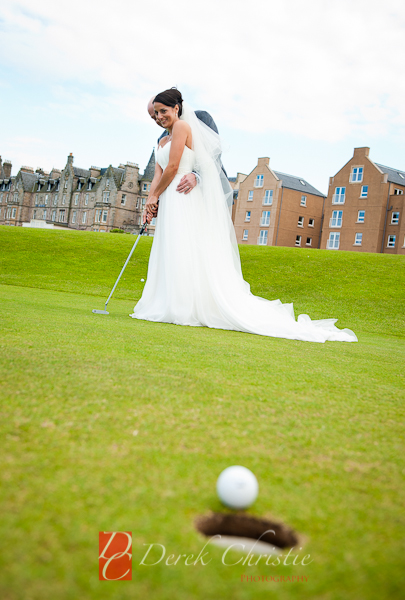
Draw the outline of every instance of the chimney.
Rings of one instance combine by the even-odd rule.
[[[68,157],[68,164],[72,165],[73,163],[74,158],[72,153],[70,153]]]
[[[258,158],[258,167],[260,167],[269,166],[270,160],[270,158],[268,157],[264,157],[262,158]]]
[[[33,175],[34,171],[33,167],[27,166],[22,166],[20,170],[23,172],[32,173]]]
[[[101,173],[101,168],[99,168],[95,166],[91,166],[90,169],[90,177],[95,178],[99,177]]]
[[[3,169],[4,177],[5,179],[9,179],[11,176],[12,164],[10,160],[5,160],[3,164]]]
[[[354,148],[354,152],[353,157],[359,160],[361,160],[361,159],[369,156],[370,148],[368,147],[361,147],[357,148]]]

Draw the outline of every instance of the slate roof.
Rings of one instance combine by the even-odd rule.
[[[237,181],[237,177],[228,177],[228,180],[231,182],[235,183]]]
[[[147,166],[142,177],[141,176],[141,180],[152,181],[154,176],[155,166],[156,162],[155,155],[155,151],[154,149],[151,155]]]
[[[74,175],[74,176],[78,177],[89,178],[90,176],[90,170],[82,169],[77,167],[73,167]]]
[[[377,167],[379,167],[383,172],[388,174],[388,181],[403,186],[405,186],[405,172],[395,169],[381,165],[382,164],[375,163]]]
[[[282,180],[282,187],[295,190],[300,192],[314,195],[319,196],[325,198],[325,195],[315,188],[302,178],[297,177],[283,173],[275,171],[273,171],[280,180]]]
[[[28,191],[30,192],[34,191],[34,185],[37,183],[38,179],[38,174],[21,171],[21,177],[24,191]]]

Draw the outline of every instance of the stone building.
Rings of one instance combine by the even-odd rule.
[[[321,246],[328,249],[380,253],[405,254],[405,221],[403,217],[404,209],[405,172],[375,163],[369,158],[369,147],[354,148],[353,157],[341,168],[335,176],[330,178],[328,195],[325,205],[325,215]]]
[[[277,246],[293,246],[311,248],[319,248],[322,222],[323,207],[325,196],[306,181],[301,178],[274,171],[270,167],[270,158],[258,158],[258,164],[248,176],[240,183],[234,221],[236,235],[238,243]]]
[[[155,155],[153,151],[144,173],[140,175],[138,164],[128,162],[115,167],[82,169],[74,166],[72,153],[68,156],[66,165],[63,170],[54,169],[48,173],[39,168],[35,171],[29,167],[22,167],[16,177],[11,177],[11,165],[9,161],[2,163],[0,157],[0,224],[42,226],[104,232],[117,228],[130,232],[136,232],[140,229],[142,212],[147,198],[155,167]],[[155,222],[152,222],[148,229],[149,234],[153,235]]]

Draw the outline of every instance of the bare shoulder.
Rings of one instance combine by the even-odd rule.
[[[184,121],[180,120],[179,120],[174,123],[173,128],[173,134],[176,132],[182,133],[186,133],[187,134],[191,132],[191,128],[189,124]]]

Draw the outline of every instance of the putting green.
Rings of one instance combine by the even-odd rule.
[[[255,293],[295,302],[296,313],[307,312],[314,318],[339,317],[339,327],[352,327],[360,339],[358,344],[337,343],[313,344],[230,332],[136,321],[128,317],[142,289],[151,239],[142,239],[105,316],[92,314],[91,309],[102,307],[135,237],[64,232],[44,232],[2,227],[0,231],[1,269],[1,297],[2,493],[2,536],[0,597],[9,599],[165,599],[268,598],[389,599],[402,597],[403,542],[403,416],[405,347],[403,321],[404,257],[249,247],[241,249],[244,272]],[[259,479],[260,493],[249,514],[283,521],[302,535],[304,564],[266,565],[236,564],[244,555],[209,545],[197,564],[185,565],[187,555],[198,557],[206,542],[192,526],[196,517],[221,508],[215,494],[215,480],[224,467],[240,463],[251,469]],[[101,583],[98,579],[98,531],[133,531],[133,580]],[[140,564],[150,544],[155,544],[144,563]]]

